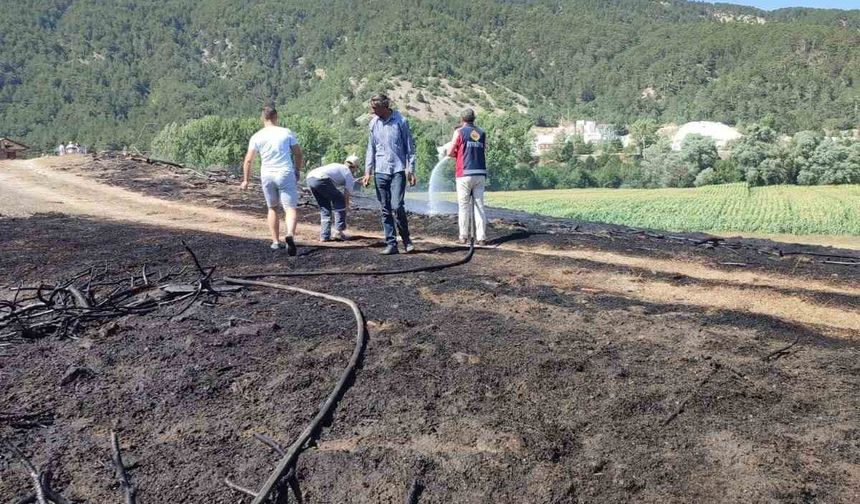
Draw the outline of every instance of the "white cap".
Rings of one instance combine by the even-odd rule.
[[[345,163],[350,164],[357,167],[359,162],[359,157],[355,155],[351,155],[346,158]]]

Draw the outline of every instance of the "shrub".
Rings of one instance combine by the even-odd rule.
[[[860,142],[843,143],[829,139],[825,139],[817,145],[811,157],[808,167],[800,171],[798,175],[798,182],[805,185],[816,184],[845,184],[860,183]]]
[[[707,168],[701,171],[696,177],[694,184],[697,187],[716,184],[717,176],[713,168]]]
[[[517,190],[534,189],[537,185],[534,174],[529,165],[522,163],[518,163],[514,168],[509,171],[505,189],[510,190]]]
[[[174,123],[168,124],[156,135],[151,144],[152,153],[156,156],[202,169],[214,165],[229,167],[240,166],[247,148],[249,138],[257,130],[258,122],[252,119],[232,118],[224,118],[217,116],[208,116],[180,125]]]
[[[714,184],[731,183],[742,182],[744,179],[744,174],[732,160],[718,160],[713,168],[714,176]]]
[[[544,165],[540,165],[533,170],[536,187],[542,189],[552,189],[558,187],[560,176],[560,165],[554,164],[548,164]]]
[[[151,144],[153,155],[201,169],[214,165],[235,168],[241,166],[250,138],[261,126],[258,118],[226,118],[218,116],[207,116],[181,125],[173,123],[167,125],[156,135]],[[335,136],[332,130],[316,120],[297,117],[287,117],[281,121],[295,132],[303,152],[305,161],[308,166],[314,166],[319,163],[339,161],[345,155],[345,151],[335,142]]]
[[[581,188],[594,187],[596,184],[591,174],[578,167],[573,167],[561,171],[557,188]]]

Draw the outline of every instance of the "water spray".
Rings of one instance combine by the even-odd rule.
[[[449,158],[446,156],[442,156],[431,172],[428,188],[428,199],[429,215],[437,215],[445,213],[443,210],[439,193],[446,189],[445,171]]]

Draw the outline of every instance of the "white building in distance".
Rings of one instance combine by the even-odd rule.
[[[718,149],[724,148],[730,141],[735,140],[743,136],[738,130],[722,123],[705,121],[699,121],[697,122],[690,122],[681,126],[672,138],[672,149],[676,151],[680,150],[686,136],[690,134],[698,134],[702,136],[709,137],[713,139]]]
[[[576,120],[575,122],[569,123],[563,123],[557,127],[533,127],[531,131],[534,135],[534,140],[533,153],[537,156],[541,156],[551,149],[559,136],[567,140],[576,135],[581,136],[585,143],[598,143],[611,140],[620,139],[624,142],[624,138],[617,136],[611,124],[602,124],[592,120]]]

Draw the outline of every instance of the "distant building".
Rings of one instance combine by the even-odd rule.
[[[596,134],[593,141],[598,142],[612,141],[620,138],[616,131],[616,129],[613,125],[609,124],[596,124]]]
[[[600,124],[595,121],[589,120],[577,120],[574,122],[565,124],[563,123],[557,127],[536,127],[531,130],[534,135],[534,139],[533,154],[538,157],[544,154],[552,148],[559,136],[567,140],[574,136],[581,136],[585,143],[597,143],[619,139],[614,127],[609,124]]]
[[[690,134],[696,134],[713,139],[718,149],[724,148],[730,141],[738,139],[743,136],[738,130],[722,123],[705,121],[691,122],[682,125],[672,137],[672,149],[676,151],[680,150],[686,136]]]
[[[575,130],[576,134],[582,134],[580,135],[591,134],[596,133],[597,129],[597,125],[595,121],[587,120],[576,120],[574,124],[575,124]]]
[[[539,133],[535,135],[535,142],[533,152],[534,155],[539,156],[543,155],[551,149],[554,143],[556,138],[556,134],[546,133]]]
[[[534,142],[532,150],[533,155],[539,157],[548,152],[553,146],[555,142],[560,136],[565,139],[568,139],[576,133],[574,123],[562,124],[557,127],[532,127],[531,132],[534,136]]]
[[[0,138],[0,160],[7,159],[15,159],[21,156],[23,152],[29,149],[29,147],[19,142],[17,142],[7,138]]]

